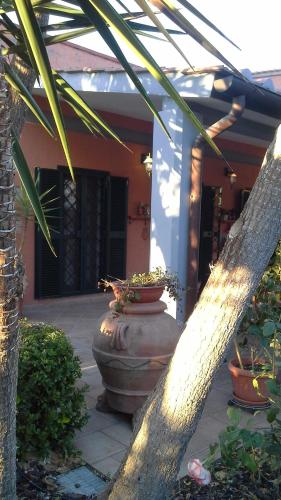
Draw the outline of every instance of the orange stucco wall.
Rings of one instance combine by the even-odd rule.
[[[76,167],[106,171],[112,175],[125,177],[129,178],[128,199],[128,215],[132,216],[136,215],[137,205],[141,202],[149,205],[150,201],[151,182],[140,162],[141,154],[149,152],[149,147],[135,144],[127,144],[132,152],[128,151],[115,141],[108,139],[100,139],[85,133],[69,132],[68,135],[73,166]],[[21,141],[26,157],[32,170],[36,167],[55,168],[59,165],[65,165],[66,163],[59,140],[55,141],[50,138],[41,127],[36,124],[27,123],[24,128]],[[127,273],[147,271],[149,262],[149,236],[143,232],[144,221],[135,221],[128,225],[127,242]],[[31,303],[34,299],[34,264],[35,260],[34,243],[34,223],[29,223],[24,249],[24,257],[26,266],[28,285],[25,295],[25,304]]]

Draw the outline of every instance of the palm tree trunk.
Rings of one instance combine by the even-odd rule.
[[[240,219],[233,225],[226,244],[219,260],[213,271],[197,305],[186,325],[166,374],[159,382],[155,390],[144,406],[142,412],[143,420],[139,419],[132,441],[132,445],[117,474],[117,479],[105,497],[115,500],[157,500],[169,498],[187,445],[195,430],[203,410],[205,400],[211,387],[214,375],[224,358],[249,302],[256,288],[281,235],[281,126],[279,126],[275,139],[267,152],[259,176]]]
[[[18,287],[17,266],[15,197],[14,170],[12,155],[11,131],[12,127],[19,138],[25,120],[26,106],[18,95],[9,89],[4,76],[3,61],[0,57],[0,500],[14,500],[16,496],[16,401],[17,387],[19,335],[18,328],[18,290],[22,287]],[[12,63],[27,87],[32,90],[35,79],[34,71],[23,64],[16,55]],[[48,16],[40,15],[39,20],[40,24],[47,22]]]
[[[11,101],[11,115],[12,127],[15,135],[19,138],[23,128],[25,120],[27,110],[27,106],[19,95],[20,94],[13,89],[10,89]],[[12,68],[18,75],[21,80],[24,84],[27,89],[31,92],[34,86],[36,75],[35,71],[31,67],[27,66],[23,60],[19,56],[15,55],[11,63]],[[48,24],[49,14],[36,13],[36,17],[40,26],[45,26]]]
[[[16,247],[15,243],[16,233],[16,225],[14,195],[14,170],[12,156],[10,106],[9,94],[6,82],[3,76],[3,65],[0,59],[0,498],[4,500],[14,500],[16,495],[16,389],[18,354],[18,337],[16,285]]]

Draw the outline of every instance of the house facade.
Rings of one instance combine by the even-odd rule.
[[[134,272],[142,272],[159,265],[178,273],[183,288],[181,304],[169,304],[170,312],[180,320],[185,320],[188,310],[187,302],[194,303],[198,291],[207,279],[210,263],[215,261],[231,226],[239,214],[257,177],[264,153],[273,137],[281,111],[281,96],[270,90],[259,91],[257,86],[240,79],[224,68],[210,68],[194,74],[183,71],[167,71],[167,75],[207,128],[215,124],[221,124],[222,119],[235,111],[235,100],[243,95],[242,116],[225,129],[216,141],[235,175],[235,183],[231,182],[230,170],[225,161],[216,157],[208,146],[202,149],[202,162],[194,164],[193,158],[198,134],[192,125],[148,73],[140,68],[135,68],[171,133],[171,142],[153,118],[130,80],[113,58],[107,58],[105,66],[94,70],[90,60],[83,60],[83,68],[75,66],[80,57],[76,54],[72,56],[74,66],[69,70],[56,64],[65,79],[112,125],[128,149],[112,139],[90,135],[68,107],[63,106],[76,179],[75,185],[70,178],[59,141],[53,141],[29,115],[21,139],[24,151],[42,192],[52,188],[53,216],[50,220],[57,257],[52,256],[34,223],[29,223],[24,250],[28,284],[25,294],[25,304],[45,298],[97,292],[99,279],[108,276],[124,278]],[[149,152],[153,158],[152,176],[148,176],[142,161]],[[38,86],[33,92],[49,114],[43,89]],[[84,51],[73,44],[67,44],[67,50]],[[193,223],[199,209],[200,215],[197,225]],[[91,51],[87,50],[87,57],[91,58]]]

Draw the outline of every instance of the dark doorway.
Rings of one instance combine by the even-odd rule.
[[[97,292],[99,280],[107,275],[111,269],[111,255],[115,255],[116,243],[112,237],[112,225],[116,224],[112,218],[111,200],[120,199],[119,224],[120,230],[119,247],[119,259],[114,268],[115,274],[122,279],[125,275],[126,241],[126,228],[127,224],[125,207],[127,206],[127,179],[110,177],[109,173],[84,169],[75,169],[75,184],[71,179],[68,169],[60,166],[57,170],[49,169],[37,169],[38,184],[40,194],[51,188],[48,196],[49,200],[56,198],[50,205],[53,209],[48,222],[52,229],[52,236],[57,258],[52,254],[38,227],[36,227],[36,270],[35,274],[36,286],[36,298],[73,295]]]
[[[220,211],[222,196],[222,188],[220,187],[208,186],[202,185],[201,212],[200,236],[199,259],[199,264],[198,279],[200,286],[200,292],[207,281],[210,274],[210,265],[216,262],[219,254],[219,231]]]
[[[126,277],[126,257],[127,235],[128,205],[127,201],[128,199],[128,180],[122,177],[111,177],[110,182],[110,201],[109,205],[110,213],[110,224],[109,243],[110,255],[108,269],[108,277],[123,279]]]

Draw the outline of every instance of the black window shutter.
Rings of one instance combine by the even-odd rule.
[[[126,258],[127,236],[127,220],[128,198],[128,179],[123,177],[111,177],[110,182],[111,186],[110,193],[110,221],[109,256],[108,274],[112,277],[122,279],[126,278]]]
[[[42,199],[42,205],[51,200],[55,200],[46,206],[55,210],[49,212],[50,218],[46,218],[51,231],[52,240],[57,258],[53,255],[37,223],[35,225],[35,298],[55,297],[60,295],[60,271],[59,267],[60,247],[60,224],[61,220],[60,213],[60,174],[58,170],[41,168],[37,168],[36,173],[37,187],[40,194],[44,193],[48,190],[52,190]]]

